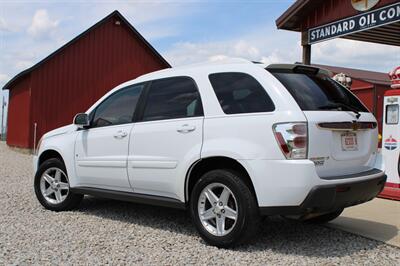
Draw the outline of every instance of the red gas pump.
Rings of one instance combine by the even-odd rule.
[[[399,119],[400,99],[400,67],[397,67],[389,74],[392,81],[392,86],[393,90],[388,90],[384,96],[384,114],[383,125],[382,148],[382,153],[387,176],[387,181],[384,189],[380,195],[382,197],[393,199],[400,200],[400,123]]]

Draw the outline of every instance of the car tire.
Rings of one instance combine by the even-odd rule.
[[[59,159],[53,158],[47,160],[40,165],[35,175],[34,186],[35,194],[41,205],[47,209],[54,211],[65,211],[73,209],[77,207],[83,198],[83,195],[74,193],[70,190],[69,181],[64,163]]]
[[[222,248],[226,248],[245,243],[253,239],[259,228],[260,219],[257,201],[254,194],[244,180],[242,174],[231,170],[213,170],[204,174],[197,182],[192,190],[190,204],[190,213],[197,230],[202,238],[209,244]]]
[[[305,222],[309,223],[318,224],[322,224],[327,223],[335,219],[340,216],[343,211],[343,209],[340,209],[333,212],[328,213],[318,216],[305,220]]]

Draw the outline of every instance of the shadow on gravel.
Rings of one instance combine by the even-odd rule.
[[[398,235],[398,228],[394,225],[382,223],[378,222],[354,218],[352,217],[341,216],[335,220],[335,223],[330,224],[330,227],[340,229],[347,231],[347,230],[351,230],[355,232],[359,231],[365,234],[365,232],[370,232],[371,228],[375,229],[370,234],[371,238],[378,239],[382,241],[386,241],[390,240],[394,238]]]
[[[83,214],[92,215],[108,219],[145,226],[181,234],[196,236],[196,230],[192,225],[191,220],[186,211],[142,204],[98,198],[86,196],[77,210]]]
[[[306,224],[277,217],[269,217],[263,219],[260,230],[260,232],[252,243],[234,248],[235,251],[249,253],[269,250],[287,255],[297,255],[311,257],[319,257],[323,258],[352,256],[352,254],[376,248],[384,244],[377,241],[367,239],[363,237],[335,229],[317,225]],[[163,230],[198,238],[201,243],[207,245],[198,235],[187,212],[183,211],[160,207],[104,199],[89,197],[85,197],[77,211],[89,215],[94,215],[99,217]]]

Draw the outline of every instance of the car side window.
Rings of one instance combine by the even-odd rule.
[[[91,127],[100,127],[123,124],[132,123],[134,113],[141,93],[145,85],[146,84],[140,84],[138,85],[133,85],[122,89],[113,94],[102,102],[95,110],[92,119]]]
[[[248,74],[236,72],[228,72],[224,73],[215,73],[208,76],[221,107],[225,114],[253,113],[256,112],[270,112],[275,110],[275,107],[270,97],[262,86],[255,78]]]
[[[149,121],[170,119],[201,116],[203,115],[203,110],[199,92],[195,83],[194,80],[188,77],[174,77],[172,78],[168,78],[152,81],[148,94],[143,114],[143,121]]]

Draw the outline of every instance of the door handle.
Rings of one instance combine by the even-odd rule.
[[[183,125],[177,129],[177,132],[182,133],[188,133],[193,131],[197,128],[196,127],[192,125],[185,124]]]
[[[121,139],[127,136],[129,134],[126,132],[121,130],[117,132],[114,136],[114,138],[119,139]]]

